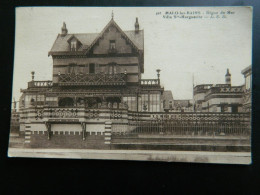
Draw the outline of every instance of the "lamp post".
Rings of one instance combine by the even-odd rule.
[[[33,71],[31,72],[32,80],[33,82],[34,80],[34,76],[35,72]]]
[[[158,69],[156,70],[158,79],[158,84],[160,84],[160,71],[162,70]]]

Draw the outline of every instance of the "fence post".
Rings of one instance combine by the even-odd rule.
[[[105,123],[105,135],[104,140],[105,138],[105,144],[111,144],[111,136],[112,122],[110,121],[106,122]]]

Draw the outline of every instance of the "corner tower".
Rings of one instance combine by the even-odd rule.
[[[231,75],[229,71],[229,70],[228,68],[225,76],[225,82],[226,84],[230,84],[231,86]]]

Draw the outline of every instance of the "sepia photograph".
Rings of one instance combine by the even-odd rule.
[[[16,7],[14,70],[13,75],[12,105],[8,157],[15,157],[124,160],[235,164],[251,164],[251,145],[252,43],[252,7],[246,6],[232,7]]]

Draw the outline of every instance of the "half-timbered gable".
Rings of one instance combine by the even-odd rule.
[[[143,34],[143,30],[123,31],[112,18],[100,33],[69,34],[65,33],[59,34],[49,54],[53,56],[53,82],[58,84],[60,75],[71,73],[71,70],[77,70],[77,73],[88,74],[121,74],[126,73],[127,75],[126,81],[131,84],[138,84],[141,78],[141,74],[144,70],[143,63],[143,51],[144,47]],[[62,32],[66,30],[66,25],[62,28]]]

